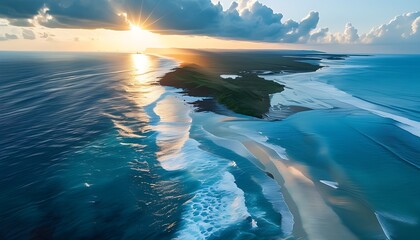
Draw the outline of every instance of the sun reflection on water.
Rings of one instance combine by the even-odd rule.
[[[151,56],[144,54],[131,54],[132,66],[134,70],[133,75],[126,86],[126,91],[130,94],[133,101],[140,107],[144,107],[152,103],[157,100],[164,90],[157,82],[158,81],[157,60]]]
[[[134,68],[135,68],[136,72],[137,75],[141,75],[146,73],[150,70],[151,66],[151,60],[149,56],[144,54],[133,54],[132,56]]]

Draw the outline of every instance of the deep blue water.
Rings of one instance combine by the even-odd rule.
[[[275,80],[286,84],[288,90],[273,98],[273,104],[306,106],[315,110],[297,113],[281,121],[268,122],[242,116],[240,122],[209,112],[194,112],[189,102],[195,100],[181,95],[176,89],[161,87],[157,79],[178,64],[173,60],[143,55],[117,54],[31,53],[0,52],[0,239],[275,239],[279,238],[338,239],[413,239],[420,234],[420,177],[419,173],[420,159],[419,121],[420,117],[420,85],[420,56],[387,56],[353,57],[343,61],[324,62],[328,67],[314,73],[273,76]],[[259,162],[266,156],[278,164],[280,175]],[[271,172],[282,181],[277,182],[264,172]]]
[[[141,55],[114,54],[26,53],[0,53],[0,144],[1,148],[0,163],[0,239],[170,239],[176,237],[198,238],[203,237],[234,237],[279,236],[284,235],[280,227],[281,216],[264,196],[261,186],[256,181],[271,185],[278,194],[280,187],[248,160],[228,152],[221,154],[220,148],[198,134],[197,140],[190,139],[183,149],[173,149],[180,139],[166,136],[168,132],[183,133],[175,127],[182,125],[176,115],[188,115],[189,107],[170,113],[171,105],[161,113],[155,113],[161,104],[184,105],[183,101],[174,102],[169,99],[180,94],[166,90],[157,83],[158,77],[177,65],[171,60]],[[189,169],[170,167],[163,168],[158,160],[163,156],[181,157],[176,151],[182,151],[183,157],[196,160]],[[250,205],[250,212],[258,212],[260,230],[253,230],[251,218],[244,204],[245,197]],[[198,141],[206,143],[207,150],[198,149]],[[234,175],[238,184],[250,191],[244,193],[235,183]],[[232,159],[239,161],[232,167]],[[196,230],[196,222],[203,225]]]

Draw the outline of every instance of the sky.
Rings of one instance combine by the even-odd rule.
[[[242,49],[313,49],[329,52],[352,53],[420,53],[420,0],[351,0],[235,0],[142,0],[0,0],[0,50],[25,51],[86,51],[131,52],[141,51],[147,48],[160,47]]]

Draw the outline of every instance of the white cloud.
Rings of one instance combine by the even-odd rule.
[[[32,27],[34,26],[32,22],[32,20],[28,19],[8,19],[9,23],[9,25],[15,26],[26,27]]]
[[[8,26],[9,25],[9,21],[6,19],[1,19],[0,17],[0,26]]]
[[[317,27],[319,19],[319,14],[316,12],[309,13],[305,18],[298,22],[290,19],[283,22],[283,15],[280,13],[276,13],[270,8],[257,1],[249,0],[242,0],[235,2],[225,11],[221,12],[221,19],[214,34],[221,37],[272,42],[287,42],[291,43],[296,42],[305,42],[310,36],[310,32]]]
[[[343,32],[333,33],[329,32],[328,28],[319,29],[312,31],[309,40],[312,43],[323,43],[346,44],[398,44],[403,43],[416,44],[420,44],[420,12],[414,12],[412,13],[408,13],[397,16],[388,23],[374,28],[370,32],[359,35],[358,31],[351,23],[347,23]]]
[[[345,27],[344,33],[340,36],[338,36],[342,38],[338,41],[340,42],[349,43],[353,43],[358,41],[359,39],[358,31],[351,23],[347,23]]]
[[[418,17],[417,17],[415,21],[412,24],[412,30],[413,34],[418,34],[420,30],[420,16]]]
[[[420,12],[413,12],[397,16],[388,23],[372,29],[370,32],[363,36],[363,43],[379,43],[383,44],[398,43],[418,43],[420,36],[419,25],[420,27]]]
[[[330,43],[347,44],[358,43],[360,39],[358,32],[358,31],[351,23],[347,23],[345,26],[344,31],[341,33],[330,33],[328,29],[329,28],[326,28],[318,29],[312,32],[310,38],[309,37],[310,42],[321,43]]]

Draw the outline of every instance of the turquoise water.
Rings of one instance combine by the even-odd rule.
[[[0,239],[294,239],[413,239],[420,234],[419,175],[420,158],[419,145],[420,74],[416,69],[420,62],[420,56],[387,56],[353,57],[343,61],[327,61],[322,63],[329,66],[317,72],[267,77],[285,84],[288,90],[273,97],[272,104],[276,106],[305,106],[314,110],[297,113],[281,121],[265,121],[233,114],[225,116],[207,112],[196,112],[190,103],[198,99],[183,96],[178,89],[161,87],[157,79],[178,64],[174,60],[144,55],[114,54],[31,53],[1,52],[0,57],[0,175]],[[274,163],[263,163],[267,158]]]
[[[352,57],[344,61],[324,62],[329,66],[316,73],[286,76],[276,78],[281,82],[294,87],[300,92],[299,86],[306,86],[303,99],[296,102],[305,105],[309,102],[318,109],[297,114],[281,122],[262,127],[263,134],[269,136],[269,142],[286,147],[288,157],[304,169],[313,181],[318,183],[319,191],[326,191],[325,196],[328,202],[337,213],[341,214],[342,221],[347,225],[361,238],[371,239],[374,224],[378,225],[387,237],[393,239],[411,239],[419,235],[420,205],[417,200],[420,196],[418,185],[420,181],[419,169],[420,165],[419,117],[420,103],[420,73],[416,70],[420,62],[420,56],[385,56]],[[335,181],[340,187],[336,190],[319,184],[320,180]]]

